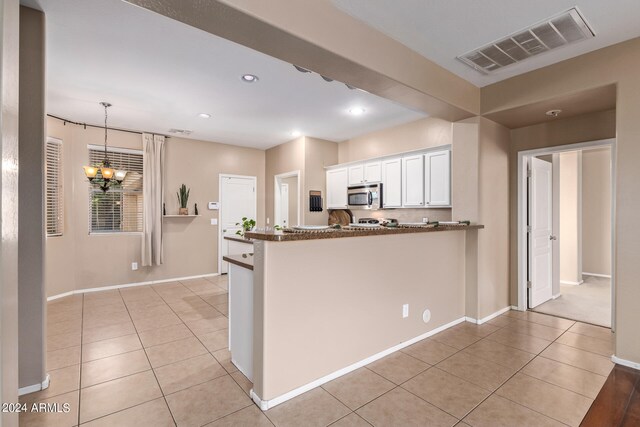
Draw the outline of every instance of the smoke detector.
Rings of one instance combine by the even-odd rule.
[[[488,74],[515,63],[520,62],[542,53],[546,52],[584,40],[592,38],[595,34],[576,7],[519,31],[457,57],[458,59],[482,74]]]
[[[547,111],[545,114],[548,116],[554,117],[558,117],[562,111],[561,109],[554,109]]]

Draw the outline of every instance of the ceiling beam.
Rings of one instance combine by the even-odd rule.
[[[194,0],[124,0],[131,3],[287,62],[294,64],[401,104],[409,108],[451,121],[457,121],[480,113],[480,89],[387,36],[340,11],[328,0]]]

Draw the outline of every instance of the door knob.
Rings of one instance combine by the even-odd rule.
[[[551,235],[549,236],[549,240],[557,240],[557,236]]]

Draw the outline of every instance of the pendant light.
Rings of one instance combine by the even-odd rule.
[[[98,185],[103,192],[107,192],[112,185],[120,185],[125,178],[127,173],[125,170],[116,170],[112,168],[108,157],[107,142],[108,131],[107,122],[107,109],[113,105],[105,101],[100,103],[104,108],[105,116],[104,133],[105,131],[104,144],[104,159],[99,166],[83,166],[84,172],[90,183]]]

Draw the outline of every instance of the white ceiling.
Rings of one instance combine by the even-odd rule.
[[[338,8],[384,33],[445,68],[478,86],[483,86],[632,38],[640,36],[640,0],[632,0],[444,0],[436,1],[414,0],[391,1],[387,0],[331,0]],[[483,75],[457,60],[457,56],[513,33],[575,6],[578,7],[596,35],[594,38],[548,52],[501,69],[490,75]]]
[[[291,131],[295,129],[306,135],[336,141],[340,141],[372,131],[418,119],[424,115],[360,90],[350,90],[339,82],[326,83],[318,74],[302,74],[289,64],[119,0],[23,0],[22,4],[40,7],[46,14],[47,38],[47,112],[75,121],[99,124],[104,120],[100,101],[112,102],[113,106],[109,111],[109,126],[168,134],[170,128],[193,130],[190,138],[265,149],[292,139]],[[240,76],[246,73],[259,75],[259,83],[248,84],[241,81]],[[352,106],[363,106],[367,113],[357,118],[347,113]],[[210,113],[213,117],[209,119],[197,118],[198,113]]]

